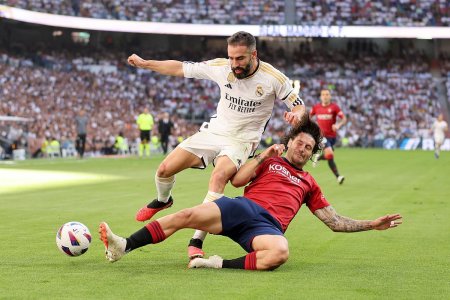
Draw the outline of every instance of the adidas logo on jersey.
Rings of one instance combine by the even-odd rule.
[[[232,89],[232,87],[230,83],[228,84],[227,84],[224,86],[230,89]]]

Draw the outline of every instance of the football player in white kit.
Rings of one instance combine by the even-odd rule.
[[[288,124],[293,125],[299,122],[305,114],[306,109],[303,101],[294,90],[289,80],[286,76],[269,64],[259,60],[257,54],[255,37],[249,33],[241,31],[234,34],[227,39],[228,59],[220,58],[202,62],[184,62],[173,60],[160,61],[152,60],[145,60],[135,54],[131,55],[128,59],[129,64],[136,67],[150,70],[165,75],[212,80],[220,86],[220,98],[217,108],[217,113],[211,117],[210,122],[201,128],[199,132],[185,140],[168,155],[159,166],[155,176],[155,180],[158,197],[136,213],[136,220],[143,221],[151,219],[158,211],[170,207],[173,202],[171,191],[175,182],[175,175],[186,168],[198,168],[203,169],[212,162],[215,166],[210,178],[208,189],[204,202],[213,201],[223,196],[224,187],[257,148],[266,125],[270,119],[276,98],[282,100],[291,111],[284,113],[284,119]],[[204,256],[202,246],[206,233],[197,230],[190,242],[188,248],[188,255],[190,259]]]
[[[443,116],[443,114],[439,114],[437,119],[433,124],[432,128],[434,135],[435,150],[434,154],[436,159],[438,159],[440,154],[440,149],[445,139],[445,133],[448,129],[448,125],[446,121],[444,121]]]

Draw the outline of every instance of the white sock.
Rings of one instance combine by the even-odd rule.
[[[175,176],[173,176],[166,178],[159,177],[155,174],[155,182],[158,195],[158,201],[162,202],[167,203],[169,198],[171,194],[171,191],[175,183]]]
[[[206,203],[211,202],[222,197],[225,194],[213,192],[209,190],[205,197],[203,203]],[[203,242],[207,234],[207,232],[199,230],[196,230],[193,236],[193,239],[201,239]]]

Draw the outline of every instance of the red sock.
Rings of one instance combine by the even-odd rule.
[[[255,251],[246,255],[245,260],[245,267],[243,267],[247,270],[257,270],[256,261],[256,251]]]
[[[154,221],[150,223],[149,223],[145,226],[149,232],[152,238],[152,243],[155,244],[160,242],[166,239],[166,236],[161,226],[158,221]]]
[[[332,160],[334,158],[334,154],[330,153],[324,155],[325,160]]]

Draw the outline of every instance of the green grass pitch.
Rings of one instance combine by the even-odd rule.
[[[102,243],[98,240],[97,227],[100,221],[107,221],[116,234],[127,236],[143,226],[134,220],[135,211],[155,195],[153,176],[162,156],[155,156],[149,159],[128,158],[124,159],[50,160],[26,161],[12,165],[0,164],[0,233],[0,299],[12,299],[261,299],[450,299],[450,153],[442,153],[441,159],[435,160],[432,152],[337,149],[336,162],[341,172],[347,178],[343,186],[338,185],[324,161],[316,168],[307,167],[315,177],[327,198],[340,214],[359,219],[370,219],[389,213],[400,213],[404,216],[403,225],[392,230],[346,234],[334,233],[312,215],[306,207],[302,208],[286,233],[290,246],[290,258],[286,264],[273,272],[255,272],[236,270],[187,269],[186,247],[193,230],[182,230],[162,244],[148,246],[132,252],[117,263],[111,264],[105,260]],[[173,207],[161,213],[160,216],[201,203],[205,193],[211,168],[205,171],[188,170],[178,175],[173,193],[175,202]],[[94,238],[88,253],[76,258],[67,257],[57,250],[54,237],[59,226],[68,221],[80,221],[89,227]],[[91,178],[55,185],[50,181],[31,186],[33,179],[41,176],[34,174],[13,179],[16,170],[89,173]],[[246,254],[240,247],[224,237],[209,235],[204,248],[208,255],[218,254],[225,258],[236,258]],[[225,194],[232,196],[240,195],[242,191],[228,186]],[[19,187],[12,190],[8,188],[17,180],[21,180]]]

